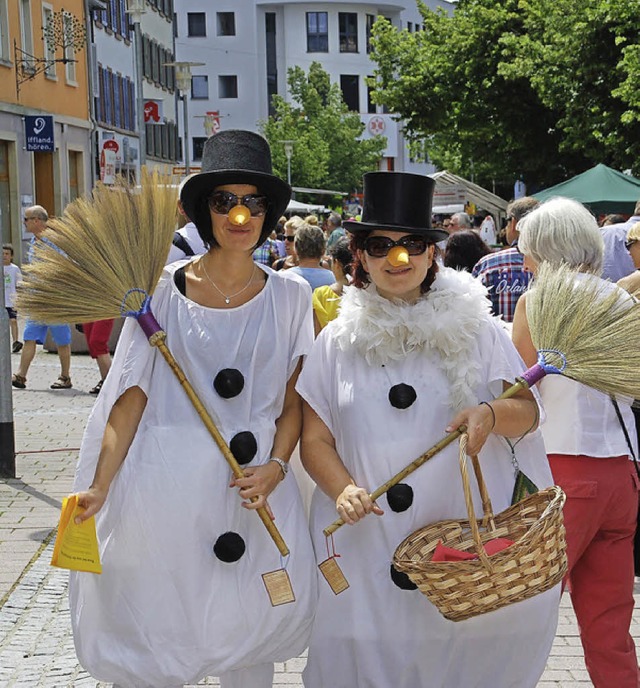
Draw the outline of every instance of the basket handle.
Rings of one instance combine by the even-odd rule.
[[[467,444],[468,436],[465,432],[460,438],[459,447],[459,462],[465,500],[471,532],[478,557],[487,570],[492,572],[493,568],[484,548],[482,542],[473,504],[467,464]],[[484,515],[484,524],[488,523],[491,528],[495,528],[493,509],[477,455],[473,455],[471,459],[482,502]]]

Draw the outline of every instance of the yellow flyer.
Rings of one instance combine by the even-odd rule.
[[[91,517],[80,524],[75,524],[75,518],[82,510],[77,504],[77,495],[72,495],[63,500],[59,526],[52,557],[51,565],[67,569],[101,574],[102,570],[99,555],[95,523],[95,518]]]

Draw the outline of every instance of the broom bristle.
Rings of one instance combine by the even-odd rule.
[[[579,273],[565,266],[542,264],[532,288],[526,296],[526,312],[533,343],[538,351],[548,349],[561,351],[567,360],[564,375],[608,394],[620,394],[640,399],[640,303],[623,290],[588,276],[578,277]],[[547,362],[560,367],[562,363],[561,357],[555,354],[544,354]]]
[[[166,261],[176,224],[177,191],[170,178],[143,168],[140,187],[133,187],[121,178],[113,188],[98,184],[90,198],[77,199],[66,208],[62,216],[51,220],[44,234],[62,253],[43,242],[36,242],[33,263],[24,268],[22,283],[18,287],[17,308],[36,321],[51,324],[86,322],[119,317],[126,294],[126,310],[138,311],[146,294],[152,295]]]

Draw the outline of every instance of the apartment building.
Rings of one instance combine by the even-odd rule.
[[[430,164],[412,162],[399,124],[383,108],[372,103],[365,79],[372,74],[374,66],[369,58],[369,41],[372,24],[380,14],[397,26],[412,31],[422,30],[421,18],[415,3],[392,0],[379,4],[366,0],[353,0],[349,2],[284,0],[280,2],[256,0],[176,0],[176,54],[178,60],[205,64],[192,67],[192,86],[189,95],[188,121],[189,140],[186,146],[191,165],[197,169],[206,137],[220,128],[244,128],[257,131],[259,122],[271,114],[271,98],[275,93],[287,97],[287,69],[298,65],[306,70],[313,61],[320,62],[333,81],[340,85],[345,101],[352,110],[358,112],[365,126],[364,137],[384,135],[388,142],[380,168],[428,173],[435,170]],[[444,0],[428,0],[428,6],[451,10],[452,5]]]

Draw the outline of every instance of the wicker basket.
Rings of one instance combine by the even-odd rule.
[[[531,597],[552,587],[562,579],[567,569],[565,533],[562,514],[565,495],[558,486],[549,487],[530,496],[494,516],[477,456],[471,457],[483,504],[484,518],[480,524],[476,521],[467,471],[466,440],[465,434],[460,440],[460,467],[469,520],[450,520],[437,522],[414,532],[399,545],[394,556],[394,567],[409,577],[447,619],[454,621],[467,619]],[[431,557],[439,541],[448,547],[478,554],[479,559],[451,562],[432,562]],[[484,552],[483,543],[498,537],[511,539],[515,543],[490,557]]]

